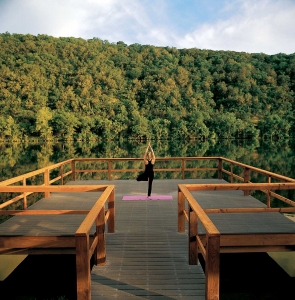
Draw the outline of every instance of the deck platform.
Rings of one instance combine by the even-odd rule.
[[[168,179],[170,180],[154,180],[153,187],[153,194],[173,196],[171,200],[122,201],[123,196],[130,195],[146,195],[147,183],[133,180],[95,181],[88,180],[86,184],[115,184],[116,231],[107,235],[107,259],[105,266],[94,266],[91,273],[91,287],[92,299],[196,299],[205,299],[205,276],[201,265],[188,265],[188,241],[187,232],[178,234],[177,229],[178,184],[193,183],[225,183],[225,180],[211,179],[198,180],[194,179],[186,180]],[[237,214],[209,214],[221,234],[250,233],[295,233],[295,223],[279,213]],[[73,235],[85,216],[81,215],[45,216],[20,216],[13,217],[0,225],[0,235],[21,235],[26,236],[57,235],[64,236]],[[196,199],[203,208],[242,207],[266,207],[262,203],[250,196],[244,196],[242,191],[199,191],[192,193]],[[93,193],[53,193],[49,199],[42,199],[28,209],[90,209],[97,198],[98,192]],[[67,184],[83,185],[86,181],[74,181]]]

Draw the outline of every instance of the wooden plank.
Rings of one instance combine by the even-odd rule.
[[[220,237],[219,235],[215,235],[211,236],[207,236],[206,259],[206,265],[205,269],[206,277],[206,299],[211,300],[218,300],[219,298],[219,290],[220,258]]]
[[[198,219],[196,214],[194,211],[190,210],[189,213],[189,230],[188,228],[189,238],[188,237],[189,245],[188,244],[189,251],[189,263],[190,265],[194,265],[198,263],[197,250],[197,243],[196,236],[198,233]]]
[[[0,248],[0,254],[3,255],[75,255],[76,253],[76,249],[74,248],[66,248],[62,247],[64,248],[28,248],[24,249],[6,248]]]
[[[207,190],[260,190],[266,189],[271,190],[282,190],[295,189],[295,182],[285,182],[283,183],[254,183],[232,184],[185,184],[186,188],[190,191]]]
[[[244,170],[244,177],[243,182],[245,183],[249,183],[250,181],[250,169],[247,167],[245,167]],[[247,196],[249,195],[249,190],[244,190],[244,195]]]
[[[185,230],[185,217],[184,213],[185,207],[185,198],[183,192],[178,187],[178,232],[184,232]]]
[[[223,163],[222,159],[219,159],[218,162],[218,179],[222,179],[222,173],[223,167]]]
[[[96,257],[96,265],[100,265],[101,266],[105,264],[106,262],[106,241],[105,222],[105,214],[104,207],[103,207],[100,212],[96,220],[96,233],[98,238],[98,242],[95,255]]]
[[[75,214],[88,214],[89,212],[89,210],[1,210],[0,213],[0,215],[56,215]]]
[[[108,215],[106,218],[107,221],[108,219],[108,232],[110,233],[114,233],[115,231],[115,188],[114,190],[113,188],[108,197],[108,209],[107,213]]]
[[[46,186],[33,185],[29,186],[0,186],[0,192],[90,192],[103,191],[109,186],[107,185],[77,185],[51,186]]]
[[[74,236],[18,236],[0,236],[0,250],[3,248],[13,248],[17,249],[26,248],[60,248],[64,247],[67,248],[71,247],[75,247],[75,240]]]
[[[91,298],[90,272],[90,268],[89,245],[89,237],[88,235],[76,234],[76,263],[77,285],[77,300],[90,300]]]
[[[44,184],[45,186],[49,186],[49,180],[50,182],[49,178],[50,176],[49,169],[45,169],[44,174]],[[49,198],[50,196],[50,191],[45,191],[44,196],[44,198]]]
[[[231,234],[227,235],[222,233],[220,240],[220,244],[223,248],[223,246],[237,246],[241,247],[246,246],[295,246],[295,234],[277,234],[271,233],[269,234]]]
[[[205,259],[206,257],[206,250],[203,244],[203,242],[200,237],[201,236],[197,236],[197,241],[198,247],[200,251],[200,252]]]
[[[209,209],[204,209],[204,212],[209,214],[214,213],[256,213],[275,212],[285,213],[288,212],[295,212],[295,207],[286,207],[284,208],[219,208],[213,209],[215,208]]]
[[[107,263],[103,266],[94,266],[91,273],[92,291],[92,299],[135,299],[139,298],[168,299],[186,299],[205,300],[205,276],[201,265],[188,265],[188,246],[186,233],[177,233],[176,212],[178,208],[177,197],[173,196],[173,201],[122,201],[122,195],[143,192],[142,187],[146,185],[138,185],[131,181],[119,180],[115,182],[116,196],[116,234],[107,234],[106,238],[107,248]],[[157,194],[170,193],[177,195],[177,188],[178,180],[155,180],[153,187],[153,193]]]

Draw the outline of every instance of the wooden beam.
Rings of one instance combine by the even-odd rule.
[[[183,213],[187,222],[189,221],[188,210],[183,210]]]
[[[96,220],[96,232],[98,239],[98,243],[96,249],[96,253],[94,254],[96,257],[95,262],[96,260],[96,265],[101,265],[99,266],[105,265],[106,259],[106,242],[105,223],[105,211],[103,206]]]
[[[212,235],[214,236],[207,235],[206,258],[205,274],[206,278],[206,287],[205,294],[206,300],[219,300],[220,268],[220,235]]]
[[[0,186],[0,192],[53,192],[92,192],[103,191],[110,185],[72,185],[46,186],[32,185],[30,186]]]
[[[11,255],[66,255],[70,254],[75,255],[76,253],[76,249],[75,247],[73,248],[27,248],[23,249],[7,248],[0,248],[0,255],[4,254]]]
[[[275,208],[270,208],[264,207],[266,208],[219,208],[213,209],[215,208],[209,209],[204,209],[204,212],[209,214],[212,213],[256,213],[275,212],[279,212],[284,213],[291,212],[295,212],[295,207]]]
[[[76,265],[77,287],[77,300],[90,300],[91,298],[90,264],[89,247],[89,235],[85,234],[76,233]]]
[[[180,189],[179,187],[178,189],[178,232],[185,232],[185,217],[184,213],[185,207],[185,200],[184,195]]]
[[[108,221],[108,233],[114,233],[115,231],[115,191],[113,188],[108,197],[108,210],[107,212],[108,216],[106,216],[106,220]]]
[[[0,215],[55,215],[74,214],[88,214],[89,212],[89,210],[0,210]]]
[[[0,238],[0,248],[14,248],[18,249],[29,248],[71,248],[75,247],[75,240],[74,236],[9,236],[5,236],[1,235]]]
[[[295,182],[285,182],[281,183],[254,183],[232,184],[183,184],[189,191],[208,190],[267,190],[265,189],[272,190],[284,190],[295,189]]]
[[[295,246],[295,233],[277,233],[265,234],[261,234],[255,233],[257,234],[221,234],[220,243],[221,247],[228,246],[244,247],[245,246]]]
[[[203,244],[203,241],[201,240],[199,236],[197,236],[197,241],[198,247],[204,259],[206,259],[206,250]]]
[[[245,183],[249,183],[250,181],[250,169],[247,167],[245,167],[244,170],[244,175],[243,182]],[[249,190],[244,190],[244,194],[245,196],[249,196]]]
[[[282,246],[246,246],[242,247],[228,246],[222,246],[220,249],[220,253],[246,253],[271,252],[294,252],[294,247]]]
[[[189,244],[188,246],[189,250],[189,263],[190,265],[194,265],[198,264],[197,249],[197,243],[196,236],[198,233],[198,221],[196,213],[194,211],[190,210],[189,213],[189,240],[188,238]]]

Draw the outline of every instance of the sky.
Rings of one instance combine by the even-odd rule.
[[[228,50],[241,52],[275,54],[280,53],[290,54],[295,52],[295,0],[0,0],[0,33],[10,32],[8,33],[30,34],[34,35],[43,34],[56,37],[74,37],[86,39],[98,38],[113,43],[122,41],[128,45],[134,44],[175,47],[179,49],[188,48],[193,48],[217,50]]]

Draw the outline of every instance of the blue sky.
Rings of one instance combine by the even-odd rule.
[[[112,42],[122,41],[129,45],[134,43],[181,48],[193,48],[219,50],[229,50],[256,53],[262,52],[267,54],[284,53],[288,54],[295,53],[295,0],[0,0],[0,33],[6,32],[37,35],[42,34],[58,37],[80,37],[84,39],[90,39],[95,37]]]

